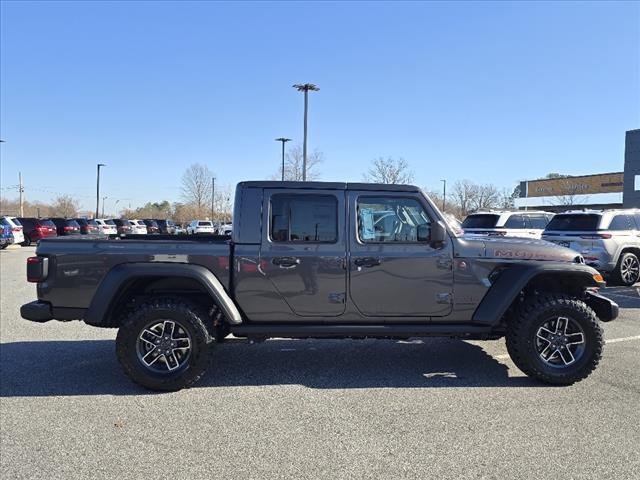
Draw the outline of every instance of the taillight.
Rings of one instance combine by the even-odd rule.
[[[35,256],[27,259],[27,282],[37,283],[45,280],[47,276],[48,272],[48,258]]]
[[[584,235],[580,235],[580,238],[585,239],[608,239],[612,238],[612,234],[604,233],[602,234],[594,234]]]
[[[74,228],[70,226],[64,226],[63,229],[65,231],[70,231],[74,230]]]

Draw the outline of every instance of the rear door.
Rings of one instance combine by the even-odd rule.
[[[294,316],[282,320],[293,320],[297,317],[333,317],[341,315],[345,310],[346,282],[346,259],[344,190],[327,190],[265,189],[264,196],[263,224],[269,227],[263,228],[260,255],[260,263],[263,273],[287,305]]]
[[[349,280],[350,298],[361,313],[369,317],[398,317],[399,321],[407,317],[442,317],[451,313],[453,283],[451,242],[447,240],[441,248],[434,248],[425,241],[419,241],[417,236],[418,226],[432,224],[434,216],[425,200],[419,193],[405,192],[392,192],[350,191],[348,195],[350,236]]]

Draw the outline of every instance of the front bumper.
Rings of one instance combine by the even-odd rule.
[[[21,306],[20,311],[22,318],[35,322],[43,323],[53,319],[53,317],[50,303],[37,300],[28,303]]]
[[[599,319],[604,322],[608,322],[617,318],[619,313],[619,306],[611,300],[597,293],[588,290],[586,293],[585,303],[594,310]]]

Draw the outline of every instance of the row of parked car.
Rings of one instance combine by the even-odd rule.
[[[118,235],[125,234],[209,234],[230,235],[233,225],[229,223],[219,223],[206,220],[195,220],[189,223],[186,229],[171,220],[155,219],[132,220],[126,219],[50,218],[18,217],[4,216],[0,218],[2,228],[0,239],[0,247],[4,248],[11,244],[31,245],[41,239],[53,236],[62,236],[86,234]]]
[[[541,211],[490,211],[471,214],[462,222],[461,227],[466,234],[494,236],[508,236],[546,240],[575,250],[584,258],[585,263],[610,276],[617,284],[632,285],[640,281],[640,209],[613,209],[611,210],[591,210],[569,211],[557,214]]]

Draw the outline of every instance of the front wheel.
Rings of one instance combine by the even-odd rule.
[[[602,355],[604,342],[603,333],[593,310],[577,298],[562,294],[540,294],[526,301],[518,313],[511,319],[507,329],[506,344],[511,358],[517,367],[529,376],[549,384],[569,385],[586,378],[597,366]]]
[[[136,383],[149,389],[163,391],[174,391],[189,387],[196,383],[204,373],[210,362],[213,340],[206,327],[207,315],[199,306],[184,299],[166,298],[154,298],[131,311],[123,321],[116,337],[116,350],[117,356],[126,374]]]

